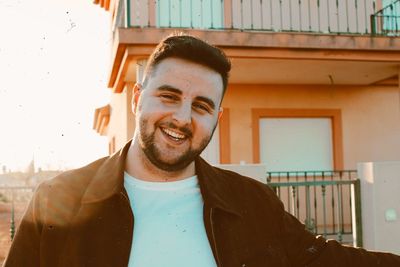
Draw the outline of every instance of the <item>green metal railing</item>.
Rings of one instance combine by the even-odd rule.
[[[356,177],[356,171],[317,171],[295,172],[268,172],[267,177],[268,185],[273,188],[278,196],[284,204],[287,211],[292,214],[305,224],[306,229],[317,235],[322,235],[327,238],[333,238],[342,243],[354,245],[360,247],[362,246],[361,204],[360,191],[360,182]]]
[[[232,29],[247,31],[288,32],[298,32],[332,34],[353,34],[357,35],[377,33],[391,36],[393,31],[379,30],[385,29],[386,21],[390,20],[393,25],[397,25],[397,13],[391,13],[395,8],[390,9],[390,12],[383,8],[380,13],[376,10],[382,0],[298,0],[294,1],[284,0],[120,0],[115,22],[116,27],[155,27],[209,29],[211,30]],[[398,5],[396,0],[391,6]]]
[[[9,232],[11,240],[12,240],[15,234],[16,228],[16,221],[21,217],[29,202],[33,194],[34,187],[24,186],[0,186],[0,206],[2,206],[1,213],[3,213],[3,217],[7,218],[9,215],[10,221],[10,227]]]
[[[372,34],[375,35],[396,36],[400,36],[400,0],[393,0],[392,2],[371,16],[371,26]]]

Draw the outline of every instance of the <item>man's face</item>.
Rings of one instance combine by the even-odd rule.
[[[177,58],[168,58],[161,61],[153,70],[147,80],[145,87],[136,92],[134,99],[134,104],[133,108],[136,115],[137,139],[143,152],[153,165],[165,171],[176,171],[184,169],[200,154],[210,141],[220,115],[220,104],[223,92],[223,84],[220,74],[204,66]]]

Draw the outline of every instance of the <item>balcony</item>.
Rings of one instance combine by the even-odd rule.
[[[400,12],[399,1],[361,0],[339,0],[335,1],[323,0],[201,0],[197,1],[189,0],[122,0],[116,3],[116,14],[113,20],[113,29],[120,27],[128,28],[133,27],[182,28],[197,29],[220,30],[258,31],[273,32],[290,32],[328,34],[366,35],[375,34],[394,36],[399,36],[397,24],[400,20],[399,16]]]
[[[138,80],[140,61],[146,59],[160,40],[175,30],[183,31],[204,39],[222,48],[232,60],[233,66],[230,82],[234,84],[296,84],[319,85],[372,85],[376,84],[397,85],[397,65],[400,60],[400,38],[392,38],[398,35],[396,14],[400,14],[399,0],[389,0],[389,6],[385,0],[339,0],[335,1],[321,0],[153,0],[115,0],[110,5],[113,36],[112,64],[107,85],[116,93],[122,92],[127,83],[134,83]],[[306,70],[314,75],[305,75],[301,70]]]

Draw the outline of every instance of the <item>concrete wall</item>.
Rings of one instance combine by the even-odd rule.
[[[343,157],[344,169],[355,169],[357,162],[380,161],[400,161],[400,112],[399,89],[395,86],[314,86],[300,85],[296,86],[288,85],[230,85],[222,106],[230,109],[230,131],[231,143],[230,147],[231,155],[231,163],[238,163],[242,161],[253,163],[252,132],[251,108],[304,109],[340,109],[342,114]]]
[[[363,241],[365,249],[393,252],[391,253],[400,254],[400,161],[395,161],[391,162],[374,162],[360,163],[358,166],[358,171],[361,181],[362,220],[363,224]]]

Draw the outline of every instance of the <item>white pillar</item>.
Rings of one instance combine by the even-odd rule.
[[[361,181],[361,195],[363,238],[363,247],[369,250],[374,250],[391,252],[396,254],[400,254],[400,162],[370,162],[358,164],[358,174]]]

